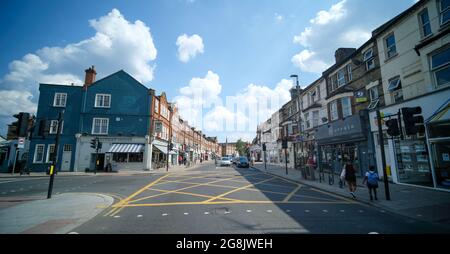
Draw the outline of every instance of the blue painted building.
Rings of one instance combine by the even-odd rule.
[[[33,171],[46,171],[51,163],[49,159],[54,151],[57,117],[61,110],[65,111],[58,156],[60,162],[57,166],[57,170],[68,171],[79,171],[92,170],[95,165],[95,158],[97,158],[97,170],[104,170],[109,165],[113,170],[128,169],[150,169],[147,156],[150,152],[149,141],[150,112],[151,100],[155,91],[146,87],[122,70],[95,82],[96,73],[93,66],[86,70],[85,86],[75,86],[40,84],[40,95],[36,119],[38,124],[41,119],[51,120],[53,124],[47,137],[38,137],[38,128],[36,128],[30,147],[29,165]],[[102,148],[97,155],[90,142],[97,137],[102,143]]]

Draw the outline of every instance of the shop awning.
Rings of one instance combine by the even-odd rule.
[[[425,122],[428,124],[430,123],[448,120],[450,120],[450,99],[449,99],[440,107],[439,107],[437,111],[432,114]]]
[[[142,144],[113,144],[109,150],[108,149],[108,153],[139,153],[143,151],[144,145]]]
[[[167,153],[167,146],[157,145],[158,144],[153,144],[153,146],[157,148],[159,150],[161,151],[159,152],[166,153]]]

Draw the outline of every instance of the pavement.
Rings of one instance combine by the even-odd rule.
[[[97,174],[100,175],[131,175],[148,174],[163,173],[167,173],[167,168],[167,167],[149,170],[126,170],[126,169],[115,172],[104,172],[98,171]],[[214,160],[203,161],[202,163],[198,162],[190,166],[180,165],[169,165],[169,172],[181,172],[194,169],[206,164],[213,164]],[[0,173],[0,179],[14,178],[21,177],[19,178],[42,177],[48,177],[49,175],[45,172],[31,172],[30,174],[26,174],[20,175],[20,173],[10,174],[12,173]],[[57,176],[91,176],[95,174],[92,172],[78,171],[80,172],[63,172],[61,171],[57,173]]]
[[[357,178],[357,189],[355,193],[358,201],[362,202],[371,206],[387,210],[393,213],[419,220],[427,222],[447,224],[450,225],[450,192],[436,190],[408,185],[389,183],[389,191],[391,200],[386,200],[384,182],[379,181],[379,187],[377,191],[378,196],[378,200],[370,201],[370,197],[366,186],[362,184],[362,178]],[[315,172],[315,180],[303,179],[301,171],[288,168],[288,173],[286,176],[286,169],[282,166],[270,164],[266,165],[267,170],[265,170],[264,163],[258,162],[252,167],[263,172],[281,177],[309,186],[316,188],[345,197],[351,197],[347,186],[339,187],[339,176],[334,175],[334,184],[330,185],[328,181],[328,174],[325,174],[325,179],[320,182],[318,172]]]
[[[107,208],[114,202],[113,198],[107,195],[92,193],[62,193],[64,194],[55,195],[50,199],[41,198],[27,199],[25,201],[29,201],[4,209],[0,210],[0,234],[61,234],[70,233],[72,229],[77,227],[88,221]],[[8,202],[22,202],[24,199],[17,198],[9,198]]]

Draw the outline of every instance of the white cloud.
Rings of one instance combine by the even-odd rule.
[[[335,62],[334,56],[335,50],[342,47],[346,48],[351,47],[358,48],[372,36],[370,32],[405,9],[407,3],[400,1],[393,1],[387,9],[381,1],[375,1],[343,0],[331,6],[328,10],[321,10],[316,13],[314,17],[310,20],[310,24],[301,31],[299,35],[294,36],[293,42],[302,46],[299,52],[291,58],[292,63],[302,71],[320,74],[328,67]],[[368,13],[377,13],[377,15],[368,15]]]
[[[84,78],[84,70],[91,65],[95,65],[99,79],[122,69],[129,73],[144,84],[153,80],[153,73],[154,67],[150,63],[156,59],[157,53],[149,27],[141,21],[129,22],[116,8],[106,15],[89,21],[89,26],[93,28],[95,33],[92,37],[60,47],[45,47],[27,54],[20,59],[12,61],[9,65],[9,70],[0,81],[1,90],[20,90],[29,91],[33,97],[29,97],[35,108],[38,97],[38,83],[49,83],[82,85]],[[2,104],[0,111],[9,111],[4,109]],[[4,125],[0,120],[0,124]]]
[[[302,71],[316,73],[320,73],[326,69],[330,64],[328,63],[323,62],[323,61],[316,57],[316,53],[305,49],[298,54],[294,55],[291,60],[294,65],[302,70]]]
[[[331,22],[335,22],[340,20],[341,19],[346,15],[347,11],[344,7],[346,0],[344,0],[336,4],[332,5],[329,11],[322,10],[317,13],[315,18],[310,20],[310,23],[320,25],[325,25]]]
[[[188,62],[190,59],[195,57],[196,55],[204,52],[204,47],[202,38],[199,35],[195,34],[191,36],[190,37],[185,34],[182,35],[177,38],[176,46],[177,44],[178,48],[178,57],[181,62]]]
[[[205,133],[210,133],[214,132],[221,135],[228,135],[231,137],[244,137],[250,141],[254,137],[258,123],[267,119],[274,112],[290,99],[290,90],[293,84],[291,80],[284,79],[277,83],[274,88],[262,85],[250,84],[242,90],[231,96],[221,97],[221,92],[222,88],[219,75],[209,70],[204,78],[192,78],[188,85],[179,89],[179,95],[173,100],[177,103],[180,116],[184,119],[188,121],[191,126],[201,130]]]
[[[26,91],[8,90],[0,91],[0,117],[9,117],[20,112],[27,112],[35,114],[37,109],[35,104],[31,101],[33,96],[30,92]]]
[[[274,16],[275,22],[279,23],[283,21],[284,20],[284,16],[280,14],[276,13],[275,14]]]
[[[222,88],[219,75],[211,71],[208,71],[204,78],[195,77],[191,79],[188,86],[183,87],[179,89],[179,95],[174,98],[175,103],[177,103],[179,111],[181,117],[189,121],[192,126],[197,128],[201,128],[201,124],[202,112],[203,108],[208,108],[214,103],[220,100],[219,96],[221,92]]]

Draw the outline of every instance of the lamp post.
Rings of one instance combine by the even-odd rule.
[[[296,80],[296,87],[297,93],[295,99],[296,100],[295,103],[297,104],[297,112],[299,115],[300,109],[299,105],[296,103],[298,103],[298,99],[300,95],[300,88],[298,79],[298,75],[294,74],[290,75],[291,78],[295,78]],[[296,167],[297,159],[297,155],[295,142],[296,140],[293,142],[294,152],[294,170]],[[299,125],[300,117],[298,117],[298,120],[295,116],[294,119],[295,124],[296,122],[298,132],[300,133],[300,127]]]

